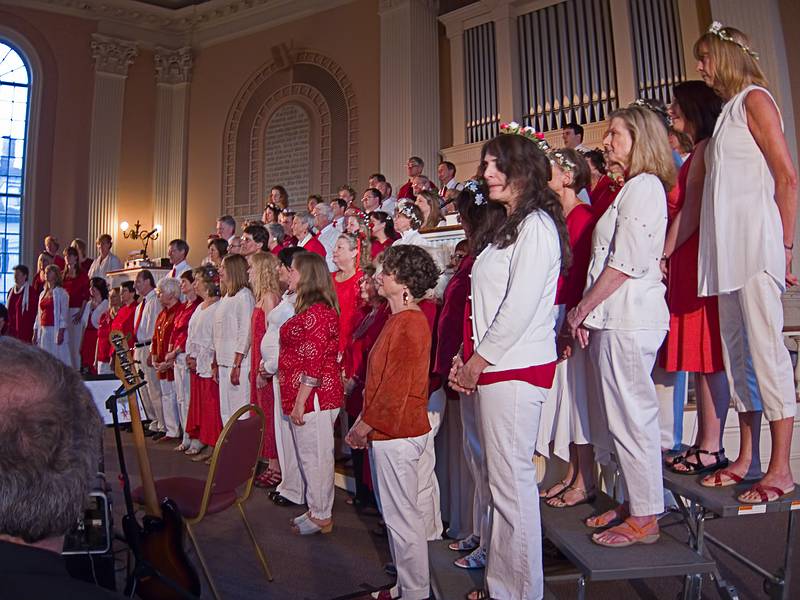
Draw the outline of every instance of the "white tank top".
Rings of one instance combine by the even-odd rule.
[[[748,93],[756,89],[764,92],[775,102],[768,90],[751,84],[725,103],[705,152],[706,170],[699,228],[698,279],[698,295],[709,296],[730,293],[742,288],[748,280],[759,273],[766,272],[774,278],[781,290],[785,290],[785,258],[783,248],[783,230],[777,205],[774,198],[774,181],[763,155],[748,127],[745,100]]]

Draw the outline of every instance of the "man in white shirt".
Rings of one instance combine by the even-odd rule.
[[[440,183],[439,194],[440,198],[445,198],[448,190],[455,189],[460,191],[464,187],[455,179],[456,171],[456,167],[451,161],[442,161],[437,168],[437,175]]]
[[[229,215],[223,215],[218,218],[216,222],[216,232],[220,239],[225,239],[230,244],[231,240],[235,237],[236,223],[235,219]]]
[[[332,201],[330,206],[323,203],[316,205],[312,212],[314,219],[315,226],[319,232],[317,239],[326,250],[326,262],[330,272],[334,272],[338,270],[333,260],[333,251],[339,236],[343,231],[343,229],[339,229],[331,219],[332,214],[331,207],[334,203]]]
[[[191,266],[187,263],[186,258],[189,251],[189,247],[188,243],[181,239],[175,239],[170,242],[168,249],[168,255],[172,268],[168,277],[179,278],[183,272],[191,269]]]
[[[166,429],[164,422],[160,385],[150,356],[150,348],[155,327],[156,320],[161,308],[160,304],[156,295],[155,281],[151,272],[145,269],[138,273],[135,282],[135,288],[141,299],[135,310],[134,319],[134,357],[144,374],[144,378],[147,385],[141,396],[150,424],[145,434],[160,438],[165,435]]]
[[[381,194],[383,199],[381,205],[380,210],[390,215],[393,215],[397,206],[398,199],[394,196],[393,196],[391,184],[387,181],[380,182],[379,180],[375,187]]]
[[[381,193],[378,189],[370,187],[371,188],[366,189],[362,197],[363,212],[368,213],[381,209],[382,197]]]
[[[566,148],[574,149],[582,153],[589,151],[589,148],[583,145],[584,128],[576,122],[569,122],[564,128],[562,132],[562,139]]]
[[[345,219],[344,215],[346,210],[348,207],[347,202],[341,198],[334,198],[330,203],[329,207],[331,211],[330,219],[334,224],[339,233],[344,232],[345,228]],[[322,231],[319,228],[318,231]]]
[[[98,238],[96,244],[98,255],[94,260],[88,271],[89,278],[96,277],[100,277],[105,278],[108,272],[122,269],[122,264],[119,258],[110,252],[112,245],[112,237],[108,234],[101,234]]]

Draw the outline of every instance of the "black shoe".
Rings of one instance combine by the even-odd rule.
[[[151,437],[155,436],[158,432],[152,430],[146,429],[144,429],[143,433],[145,437]]]
[[[271,497],[272,502],[279,506],[283,507],[298,506],[294,503],[281,495],[276,493],[275,497]]]
[[[155,432],[155,433],[152,437],[153,441],[158,441],[165,437],[166,436],[166,432],[162,432],[158,431],[160,432]]]
[[[396,565],[393,563],[389,562],[389,563],[384,564],[384,569],[385,573],[393,577],[397,577],[397,572]]]

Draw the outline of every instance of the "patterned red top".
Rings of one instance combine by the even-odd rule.
[[[185,352],[189,322],[194,312],[202,302],[202,298],[197,298],[191,303],[180,303],[181,310],[174,319],[174,325],[169,344],[171,349],[179,348],[181,352]]]
[[[282,406],[284,413],[289,415],[293,409],[299,388],[302,374],[320,381],[306,402],[305,413],[314,411],[314,392],[317,396],[321,410],[340,408],[343,404],[343,387],[337,357],[339,345],[339,316],[336,310],[324,304],[318,303],[289,319],[280,329],[279,378]]]
[[[181,310],[181,304],[178,302],[170,308],[164,308],[157,317],[151,346],[151,353],[154,362],[163,362],[166,354],[169,349],[169,342],[174,328],[175,318]],[[174,381],[174,372],[172,368],[166,371],[157,371],[157,378],[160,380]]]

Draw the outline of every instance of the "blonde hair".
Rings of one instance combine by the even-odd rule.
[[[371,265],[371,246],[367,245],[364,240],[370,238],[346,232],[339,235],[337,242],[341,239],[347,242],[349,249],[356,253],[353,259],[356,270],[364,270]]]
[[[706,32],[695,42],[693,52],[696,59],[700,60],[700,46],[704,44],[714,63],[714,75],[713,90],[724,100],[731,98],[749,85],[757,85],[768,89],[768,82],[761,68],[757,59],[739,45],[750,47],[749,37],[741,31],[731,26],[720,29],[723,34],[732,38],[734,42],[724,40],[711,32]]]
[[[252,269],[252,277],[250,282],[255,298],[257,302],[261,301],[265,294],[270,293],[279,298],[280,294],[278,271],[279,262],[276,256],[270,252],[257,252],[250,257],[250,262]]]
[[[237,254],[229,255],[224,256],[222,261],[222,265],[225,269],[227,282],[221,282],[222,296],[234,296],[242,289],[249,288],[248,275],[247,276],[248,266],[247,261],[244,256]]]
[[[666,190],[670,190],[676,184],[676,168],[668,137],[668,133],[661,119],[652,111],[646,108],[638,106],[632,106],[627,108],[616,110],[609,116],[609,120],[617,118],[623,121],[631,136],[633,142],[629,160],[628,177],[632,178],[642,173],[648,173],[654,175],[660,179]]]
[[[333,279],[327,267],[326,261],[320,256],[311,252],[300,252],[293,257],[292,265],[299,275],[296,292],[295,314],[300,314],[315,304],[320,303],[325,304],[339,312],[338,300],[333,283]]]
[[[47,274],[51,272],[56,274],[55,284],[51,287],[48,281],[47,285],[51,290],[53,287],[61,287],[63,283],[63,275],[61,270],[58,266],[54,264],[49,264],[45,269],[45,279],[47,279]]]

